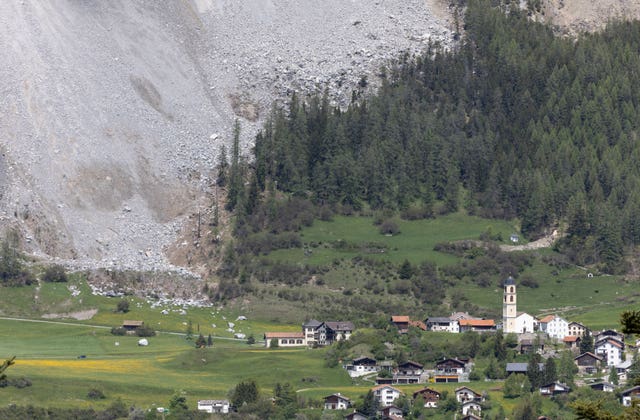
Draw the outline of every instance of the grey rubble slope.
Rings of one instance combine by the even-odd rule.
[[[33,253],[81,267],[113,266],[136,269],[172,269],[162,250],[175,239],[186,217],[207,204],[205,198],[220,142],[228,142],[235,115],[243,116],[243,144],[248,146],[271,102],[293,90],[306,91],[328,87],[336,101],[344,100],[362,75],[375,73],[383,62],[404,50],[420,50],[430,38],[447,42],[452,36],[437,16],[447,16],[441,0],[243,0],[90,0],[76,1],[4,0],[0,6],[0,227],[16,227],[25,239],[25,246]]]

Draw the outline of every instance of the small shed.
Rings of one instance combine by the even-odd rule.
[[[139,328],[144,326],[144,322],[143,321],[135,320],[124,320],[122,324],[122,328],[126,329],[127,334],[135,334],[136,330]]]

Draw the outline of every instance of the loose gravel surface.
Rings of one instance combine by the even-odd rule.
[[[210,176],[220,144],[230,143],[230,133],[235,117],[241,120],[245,151],[275,99],[284,101],[291,92],[307,93],[328,89],[333,103],[345,105],[361,76],[368,75],[369,86],[375,87],[378,68],[402,51],[419,52],[430,40],[450,44],[452,36],[446,25],[447,9],[440,0],[141,0],[79,1],[3,0],[0,7],[0,227],[18,229],[29,252],[80,268],[113,267],[140,270],[182,270],[169,264],[164,252],[180,233],[184,220],[208,204],[205,198],[211,186]]]

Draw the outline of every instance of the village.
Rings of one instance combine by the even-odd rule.
[[[539,354],[542,360],[557,357],[558,349],[571,352],[577,373],[575,386],[589,387],[600,392],[618,392],[622,406],[629,407],[633,400],[640,400],[640,386],[627,386],[627,374],[632,367],[640,342],[626,343],[624,334],[614,330],[592,331],[580,322],[569,321],[557,315],[549,315],[539,318],[517,310],[517,285],[512,277],[503,281],[503,318],[499,321],[476,318],[466,313],[458,312],[447,316],[428,317],[424,320],[413,320],[408,315],[393,315],[389,320],[389,325],[396,329],[399,335],[408,334],[412,327],[424,333],[435,332],[461,334],[470,331],[482,334],[511,334],[517,336],[516,352],[521,355]],[[437,390],[438,383],[462,383],[454,392],[461,419],[481,419],[486,393],[474,391],[473,386],[463,384],[473,382],[470,377],[475,361],[452,354],[430,367],[410,360],[400,363],[363,356],[342,363],[342,367],[352,379],[359,378],[373,383],[370,389],[378,407],[377,416],[382,419],[403,419],[403,409],[396,404],[400,398],[428,409],[436,409],[443,401],[443,393]],[[312,348],[329,346],[337,342],[350,339],[355,329],[352,321],[320,321],[312,319],[304,322],[299,332],[264,332],[264,348]],[[323,398],[323,410],[345,410],[344,420],[363,420],[370,417],[353,409],[354,399],[337,392]],[[557,381],[539,385],[537,391],[543,397],[554,397],[572,392],[570,385]],[[228,400],[200,400],[197,409],[210,413],[228,413],[232,408]],[[527,374],[528,363],[512,362],[506,364],[505,377]],[[423,388],[408,394],[402,391],[402,385],[426,384]],[[544,369],[544,363],[539,363],[540,372]]]

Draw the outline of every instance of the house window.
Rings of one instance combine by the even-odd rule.
[[[511,286],[510,288],[510,292],[513,293],[514,293],[514,288],[515,290],[514,286]]]
[[[514,301],[514,297],[512,296],[510,296],[510,302],[513,302]]]
[[[299,339],[295,342],[298,344],[302,344],[303,340],[302,342],[302,339]]]

